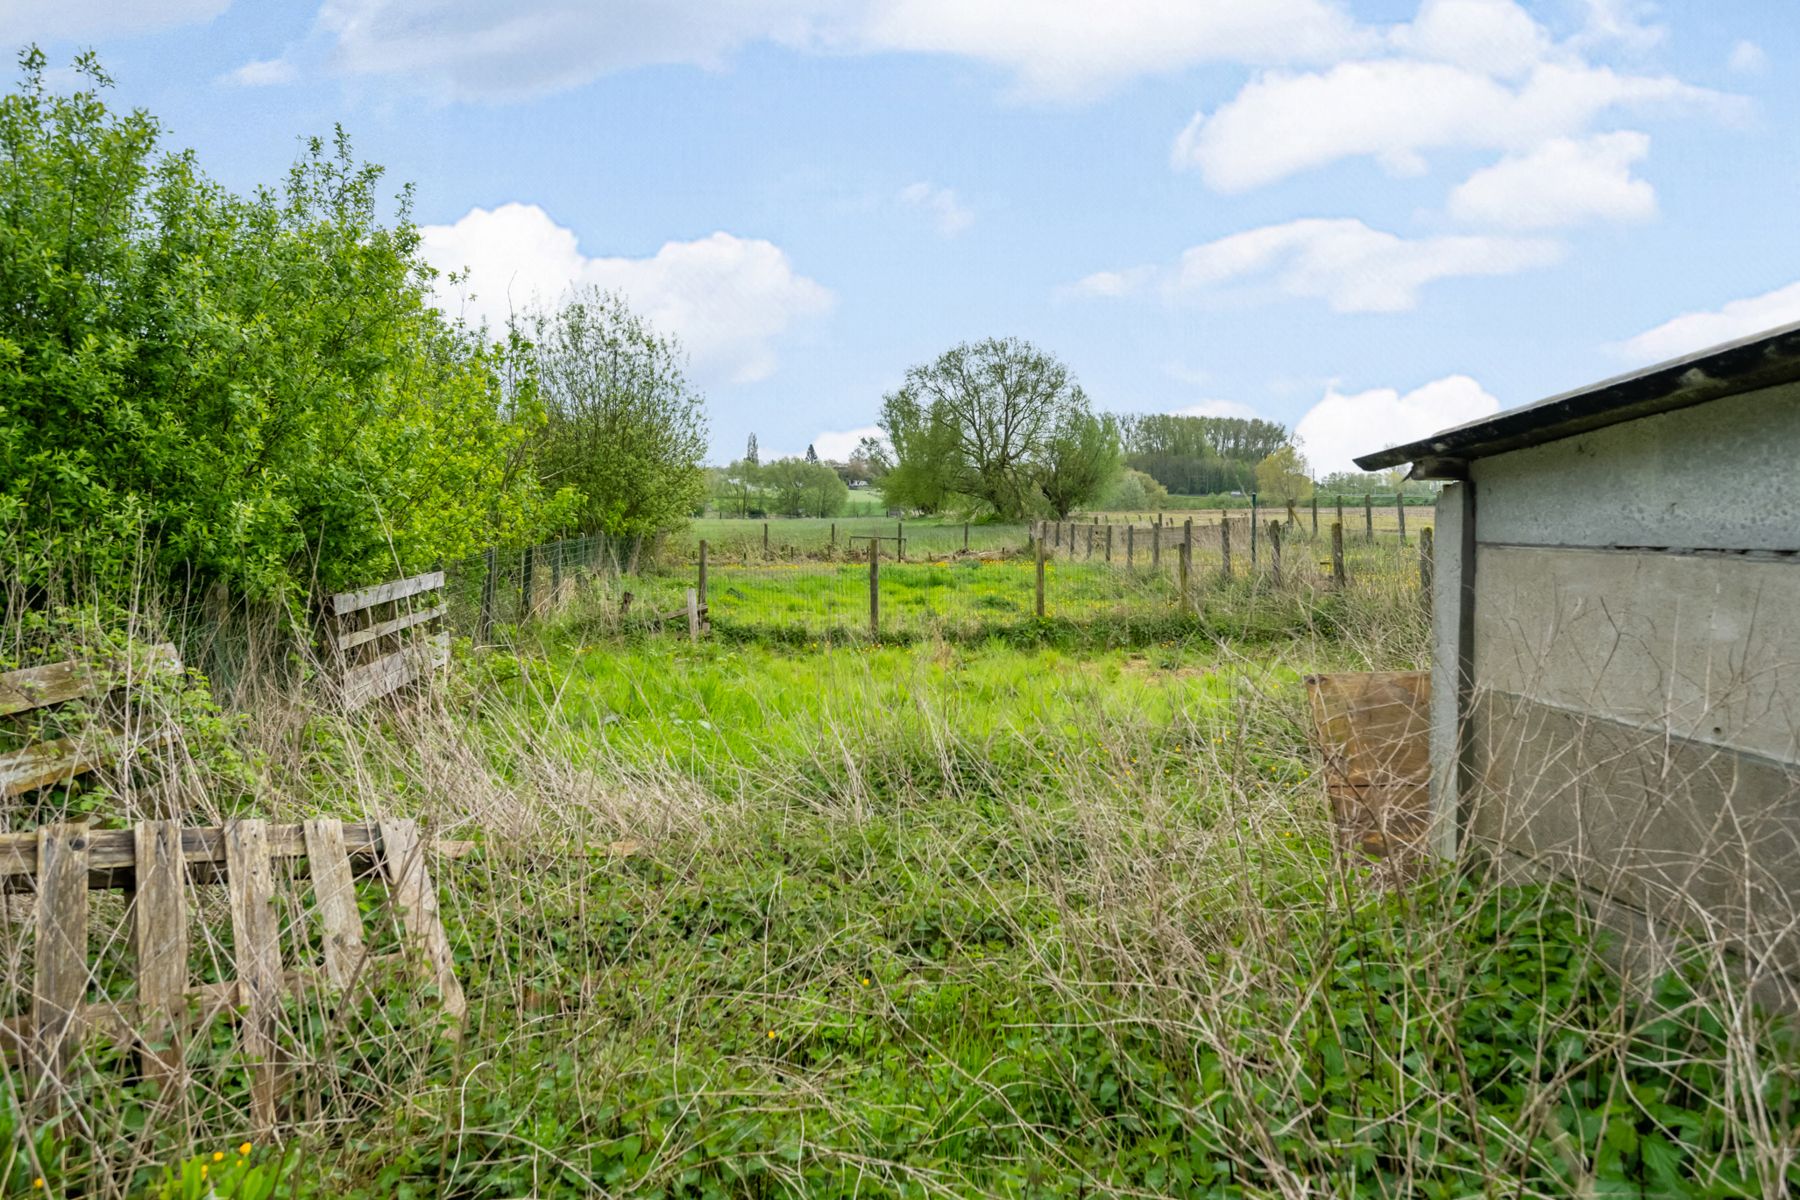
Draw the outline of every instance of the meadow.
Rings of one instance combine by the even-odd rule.
[[[1634,991],[1605,966],[1603,937],[1568,894],[1440,871],[1396,891],[1336,852],[1304,716],[1304,673],[1422,666],[1429,634],[1409,556],[1343,592],[1207,574],[1189,611],[1158,602],[1155,619],[1121,620],[1101,603],[1085,614],[983,629],[920,624],[899,638],[834,637],[804,615],[821,610],[787,572],[754,576],[788,608],[733,626],[722,593],[751,579],[715,575],[715,636],[701,641],[619,621],[616,585],[589,580],[560,611],[462,650],[444,686],[368,722],[265,680],[181,711],[183,752],[153,784],[78,798],[88,811],[119,820],[152,803],[204,816],[408,813],[480,849],[437,867],[445,921],[471,1011],[457,1037],[434,1020],[430,994],[378,985],[348,1006],[310,992],[289,1002],[282,1039],[291,1077],[279,1139],[240,1156],[293,1197],[643,1197],[1773,1196],[1797,1184],[1795,1044],[1780,1025],[1732,1002],[1708,959]],[[157,1182],[170,1161],[237,1163],[247,1084],[218,1025],[183,1106],[164,1104],[117,1050],[91,1042],[73,1107],[46,1121],[16,1103],[0,1180],[28,1195],[206,1195]],[[1012,594],[1018,561],[908,566],[972,594]]]

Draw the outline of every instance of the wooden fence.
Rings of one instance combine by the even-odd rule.
[[[144,1074],[166,1087],[185,1085],[186,1045],[204,1046],[198,1031],[215,1018],[239,1019],[241,1048],[252,1069],[252,1119],[261,1131],[275,1124],[279,1060],[275,1028],[283,997],[312,986],[342,992],[383,961],[368,953],[352,868],[357,860],[377,862],[403,935],[402,958],[435,988],[446,1016],[459,1024],[467,1008],[441,923],[424,841],[413,821],[399,820],[347,825],[327,818],[282,826],[245,818],[220,827],[186,828],[174,821],[146,821],[129,830],[91,830],[84,824],[54,824],[31,833],[0,835],[0,885],[35,890],[35,973],[29,1015],[0,1023],[6,1049],[22,1059],[38,1096],[55,1096],[69,1087],[70,1068],[84,1038],[96,1032],[136,1046]],[[130,1001],[86,1001],[95,973],[89,965],[89,891],[127,890],[136,984]],[[237,977],[213,983],[191,983],[189,967],[190,886],[219,884],[227,890]],[[321,945],[321,961],[283,966],[273,867],[282,858],[307,860]],[[462,853],[467,844],[439,844],[437,853]]]

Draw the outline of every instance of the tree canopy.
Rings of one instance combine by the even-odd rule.
[[[91,580],[151,562],[164,577],[274,599],[375,581],[494,545],[518,546],[566,529],[636,530],[676,518],[698,487],[698,401],[682,379],[674,350],[611,298],[581,297],[572,308],[494,337],[446,317],[432,304],[435,273],[422,257],[408,189],[384,196],[381,168],[357,161],[345,132],[309,141],[282,184],[239,196],[205,177],[192,153],[164,152],[155,118],[108,107],[106,74],[91,55],[77,59],[74,91],[51,89],[42,53],[24,52],[19,86],[0,100],[0,517],[15,577],[39,593],[73,563]]]
[[[883,492],[891,502],[933,513],[960,504],[1016,519],[1037,511],[1062,515],[1098,495],[1118,469],[1118,430],[1113,420],[1094,416],[1087,396],[1063,363],[1028,342],[1008,337],[958,345],[931,362],[910,368],[900,389],[885,397],[879,423],[893,451],[893,463],[882,479]]]

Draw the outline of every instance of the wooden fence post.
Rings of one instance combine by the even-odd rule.
[[[870,620],[870,637],[878,637],[879,633],[879,538],[870,538],[869,584]]]
[[[708,605],[708,542],[702,538],[699,543],[697,586],[699,605],[704,608]]]
[[[1404,493],[1396,492],[1396,509],[1398,522],[1399,540],[1402,546],[1407,543],[1407,535],[1406,531]]]
[[[836,524],[834,520],[830,527],[830,549],[835,553],[836,539]]]
[[[1341,495],[1335,498],[1336,520],[1341,526],[1345,521],[1344,503]]]
[[[700,623],[698,593],[697,588],[688,588],[685,592],[685,599],[690,643],[697,643],[700,632]]]
[[[1419,566],[1422,600],[1429,613],[1433,607],[1434,561],[1434,535],[1432,526],[1426,526],[1421,529],[1419,537],[1420,559]]]
[[[1342,522],[1335,522],[1332,527],[1332,547],[1333,581],[1335,587],[1343,588],[1347,581],[1344,552],[1344,531]]]
[[[1233,573],[1230,517],[1222,516],[1219,527],[1223,569],[1223,575],[1229,579]]]
[[[1372,495],[1365,492],[1365,523],[1366,541],[1374,542],[1374,534],[1372,510]]]
[[[1151,552],[1153,568],[1160,568],[1160,548],[1163,525],[1159,513],[1158,521],[1151,534],[1152,547]]]
[[[1036,615],[1041,621],[1046,615],[1046,561],[1044,540],[1040,536],[1036,545],[1036,578],[1035,607]]]
[[[1286,502],[1286,511],[1287,509],[1286,522],[1289,529],[1298,528],[1299,522],[1295,501],[1289,498]]]
[[[1191,580],[1191,540],[1182,542],[1179,548],[1179,602],[1184,611],[1190,606]]]
[[[491,547],[484,552],[484,574],[477,625],[477,642],[485,644],[490,636],[494,613],[497,578],[497,554],[495,548]]]
[[[1128,525],[1126,540],[1126,564],[1128,568],[1134,564],[1135,541],[1135,525]]]
[[[1108,523],[1105,527],[1106,532],[1105,541],[1105,562],[1109,564],[1113,561],[1113,527]]]
[[[897,521],[896,526],[896,539],[897,549],[896,558],[897,562],[905,562],[905,543],[904,536],[903,521]]]
[[[1310,500],[1311,512],[1311,535],[1313,539],[1317,539],[1319,530],[1318,521],[1318,498],[1315,490]]]
[[[1095,536],[1097,526],[1091,523],[1086,526],[1087,535],[1086,540],[1086,552],[1085,556],[1086,560],[1091,560],[1093,556]]]
[[[1281,549],[1281,522],[1273,520],[1269,522],[1268,531],[1272,577],[1274,586],[1280,588],[1283,584]]]

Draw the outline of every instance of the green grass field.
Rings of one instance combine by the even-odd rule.
[[[1567,894],[1432,870],[1397,892],[1336,855],[1301,683],[1308,671],[1417,668],[1429,641],[1410,558],[1370,548],[1345,592],[1209,576],[1190,610],[1120,620],[1105,592],[1137,573],[1098,564],[1054,564],[1065,604],[1099,587],[1083,618],[1018,619],[952,636],[924,621],[902,638],[829,637],[822,603],[865,579],[856,568],[719,569],[713,639],[619,622],[610,583],[462,658],[425,703],[343,717],[303,692],[266,691],[236,719],[199,719],[185,742],[215,815],[411,814],[479,851],[435,864],[446,928],[471,1008],[458,1037],[443,1035],[427,988],[381,985],[346,1004],[311,989],[285,999],[279,1035],[289,1077],[279,1152],[259,1135],[247,1159],[282,1174],[278,1195],[309,1198],[724,1197],[1112,1197],[1774,1196],[1798,1186],[1799,1049],[1776,1021],[1732,1004],[1716,959],[1701,956],[1645,991],[1626,991],[1604,963],[1604,938]],[[234,1064],[230,1023],[214,1022],[181,1107],[132,1077],[135,1049],[90,1038],[70,1107],[34,1109],[2,1074],[0,1182],[22,1195],[141,1195],[169,1161],[194,1161],[192,1200],[207,1195],[198,1165],[236,1171],[249,1076]],[[1016,597],[1033,564],[999,561],[895,567],[895,612]],[[755,597],[763,615],[734,626],[724,589]],[[677,577],[631,581],[646,607]],[[364,885],[367,920],[384,919],[380,888]],[[163,783],[156,804],[191,804],[191,792]],[[284,921],[305,906],[281,890]]]

